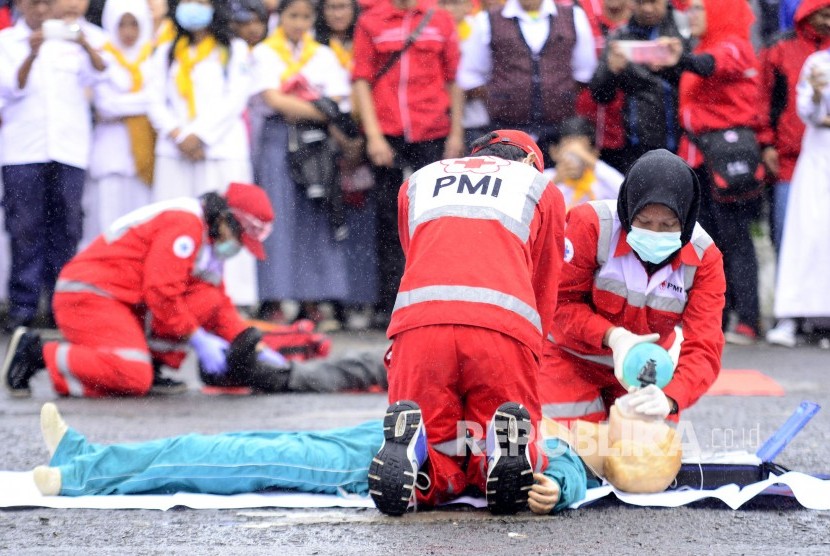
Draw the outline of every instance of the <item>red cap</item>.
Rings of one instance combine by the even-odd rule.
[[[506,129],[493,131],[496,136],[487,144],[490,145],[500,143],[517,147],[527,154],[535,153],[536,157],[535,166],[540,173],[544,170],[544,163],[542,153],[538,146],[531,136],[524,132],[518,130]],[[474,149],[470,154],[474,154],[483,147],[479,147],[478,149]]]
[[[274,211],[266,193],[263,189],[256,185],[240,183],[231,183],[224,196],[231,212],[242,227],[242,235],[241,240],[244,246],[259,260],[265,260],[265,252],[262,242],[270,235],[274,218]]]

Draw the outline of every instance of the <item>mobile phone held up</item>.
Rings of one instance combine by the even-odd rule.
[[[655,41],[641,41],[621,40],[616,42],[622,53],[631,63],[642,64],[662,64],[667,62],[670,57],[670,52],[668,46]]]
[[[45,40],[66,40],[68,41],[77,40],[81,31],[80,26],[76,23],[70,23],[57,19],[50,19],[43,22],[42,27],[43,35]]]

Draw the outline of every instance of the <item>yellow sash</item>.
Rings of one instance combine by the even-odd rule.
[[[459,38],[459,41],[463,43],[465,41],[469,38],[472,32],[472,27],[467,17],[457,24],[457,30]]]
[[[158,46],[173,41],[176,35],[176,30],[175,26],[170,18],[165,18],[160,24],[156,34],[155,45]]]
[[[569,208],[570,208],[579,204],[582,198],[587,197],[587,201],[592,201],[595,197],[592,191],[592,187],[596,180],[596,178],[593,170],[589,168],[586,168],[581,177],[577,180],[567,179],[562,180],[565,185],[573,190],[573,196]]]
[[[284,82],[300,72],[313,56],[321,45],[313,39],[309,32],[302,37],[302,48],[299,56],[295,59],[284,32],[282,28],[278,27],[274,33],[264,41],[268,46],[274,50],[281,60],[285,63],[286,67],[281,76],[281,81]]]
[[[191,120],[196,117],[195,94],[193,87],[192,74],[193,68],[209,56],[218,45],[213,35],[209,35],[196,46],[195,56],[191,57],[189,39],[185,36],[180,37],[174,46],[174,56],[179,65],[175,81],[180,94],[186,100],[188,107],[188,115]],[[224,66],[227,62],[227,50],[223,47],[220,56]]]
[[[146,185],[152,186],[155,162],[154,154],[156,134],[146,115],[125,116],[123,122],[127,130],[137,175]],[[148,59],[153,50],[153,44],[148,43],[141,49],[135,61],[129,62],[122,53],[114,45],[108,43],[102,48],[111,54],[117,63],[128,71],[132,79],[131,92],[139,92],[143,85],[143,78],[140,68],[141,64]]]
[[[154,154],[156,137],[156,133],[149,120],[146,116],[142,115],[124,117],[124,122],[129,138],[137,175],[148,187],[152,186],[154,178],[155,159]]]
[[[329,46],[332,50],[343,68],[350,72],[353,70],[353,56],[352,49],[345,46],[340,40],[332,38],[329,42]]]
[[[142,89],[143,83],[143,77],[140,68],[141,64],[145,62],[153,52],[153,44],[149,43],[145,44],[140,51],[138,56],[133,62],[129,62],[121,51],[116,48],[112,43],[109,42],[104,45],[103,49],[112,55],[116,62],[122,67],[128,71],[132,79],[132,83],[131,92],[136,92]]]

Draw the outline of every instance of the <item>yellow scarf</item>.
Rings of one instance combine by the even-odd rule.
[[[209,35],[196,46],[195,56],[191,58],[189,39],[185,36],[180,37],[174,46],[174,56],[179,65],[175,81],[180,94],[187,101],[189,118],[194,119],[196,115],[195,96],[191,72],[195,66],[206,59],[218,45],[213,35]],[[223,66],[227,63],[228,54],[226,49],[222,47],[220,55]]]
[[[472,32],[472,27],[467,17],[457,24],[457,30],[459,38],[459,41],[463,43],[465,41],[469,38]]]
[[[176,35],[176,29],[171,18],[166,18],[162,20],[156,33],[155,46],[158,46],[173,41]]]
[[[281,60],[285,63],[286,67],[281,76],[281,81],[284,82],[300,72],[313,56],[321,45],[313,39],[310,33],[303,34],[302,42],[302,48],[299,57],[295,59],[283,29],[279,26],[274,33],[264,41],[268,46],[274,50]]]
[[[596,180],[594,172],[591,168],[586,168],[581,177],[577,180],[567,179],[563,180],[564,185],[572,189],[573,193],[572,201],[568,209],[579,204],[584,197],[587,197],[586,201],[593,201],[595,197],[592,191],[592,187]]]
[[[353,70],[353,56],[352,49],[345,46],[340,40],[333,38],[329,42],[329,46],[332,50],[343,68],[350,72]]]
[[[151,186],[153,182],[155,161],[154,156],[156,134],[146,115],[135,115],[123,117],[123,122],[127,130],[137,175],[146,185]],[[153,44],[149,43],[142,48],[134,62],[128,62],[123,53],[110,43],[106,43],[103,49],[111,54],[117,63],[128,71],[132,79],[131,92],[139,92],[143,85],[143,78],[140,68],[141,64],[147,60],[153,51]]]
[[[140,68],[141,64],[145,62],[153,52],[153,44],[149,43],[145,44],[140,51],[137,57],[133,62],[129,62],[121,51],[116,48],[112,43],[109,42],[104,45],[103,49],[112,55],[116,62],[122,67],[128,71],[132,79],[132,83],[131,92],[136,92],[142,89],[143,83],[143,77]]]

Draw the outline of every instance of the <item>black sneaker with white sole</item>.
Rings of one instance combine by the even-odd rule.
[[[167,377],[162,373],[161,366],[158,362],[154,362],[153,367],[154,375],[153,380],[149,394],[159,396],[177,395],[185,393],[188,389],[187,385],[183,382]]]
[[[35,332],[25,327],[18,327],[14,332],[9,343],[2,369],[3,382],[12,397],[21,398],[31,397],[29,383],[32,376],[45,367],[42,351],[42,345],[39,335]]]
[[[405,514],[413,498],[419,469],[427,459],[427,439],[420,408],[414,401],[401,400],[388,407],[383,423],[384,435],[384,443],[370,465],[368,477],[369,491],[378,509],[385,514],[392,516],[399,516]]]
[[[487,469],[486,496],[488,508],[493,514],[513,514],[527,507],[528,494],[534,482],[528,446],[531,437],[532,427],[529,412],[523,405],[513,402],[508,402],[501,405],[495,412],[488,429],[486,443],[488,465]]]

